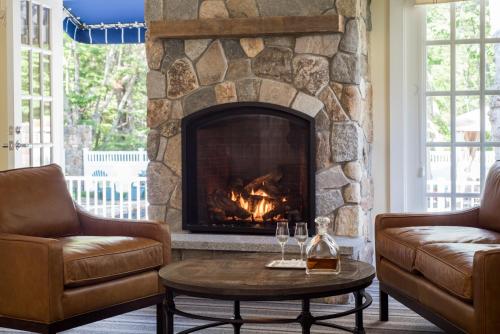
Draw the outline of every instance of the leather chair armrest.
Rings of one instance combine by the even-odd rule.
[[[77,212],[80,222],[83,235],[106,236],[119,236],[140,237],[155,240],[163,244],[163,257],[164,265],[170,263],[171,253],[171,237],[169,227],[168,225],[162,222],[147,221],[103,218],[93,215],[83,210],[81,207],[77,206]]]
[[[474,208],[469,210],[450,213],[433,213],[411,214],[381,214],[377,215],[375,223],[375,230],[376,232],[386,228],[397,227],[424,226],[469,226],[473,227],[478,225],[479,208]]]
[[[58,240],[46,238],[9,234],[0,234],[0,315],[18,319],[35,321],[45,323],[50,323],[63,318],[62,298],[64,287],[63,278],[63,256],[61,244]]]
[[[500,285],[498,279],[500,276],[500,246],[499,248],[486,251],[479,251],[475,253],[473,265],[473,296],[476,319],[476,333],[486,334],[487,333],[500,333]]]

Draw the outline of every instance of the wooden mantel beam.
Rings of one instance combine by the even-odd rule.
[[[235,38],[280,35],[322,33],[329,33],[344,32],[344,17],[340,15],[320,15],[318,16],[287,16],[265,17],[235,18],[225,19],[202,19],[186,20],[164,21],[154,21],[150,23],[148,28],[151,39],[192,39],[215,38]]]

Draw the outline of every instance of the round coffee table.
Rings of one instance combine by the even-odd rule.
[[[363,325],[363,310],[371,305],[373,299],[364,289],[370,285],[375,275],[374,267],[367,263],[349,260],[342,260],[342,272],[337,275],[306,275],[305,270],[267,269],[264,265],[271,260],[267,258],[248,259],[244,258],[229,260],[202,260],[192,259],[171,264],[161,269],[159,274],[166,289],[166,297],[164,303],[164,308],[166,315],[166,330],[168,334],[174,334],[174,314],[194,319],[209,321],[208,325],[198,326],[178,333],[185,334],[208,328],[229,324],[233,325],[235,333],[240,333],[241,325],[249,323],[272,324],[299,323],[302,327],[302,333],[309,333],[312,325],[324,326],[339,329],[353,333],[365,333]],[[240,312],[240,301],[278,301],[281,300],[302,300],[302,312],[295,318],[242,318]],[[188,313],[176,308],[174,300],[176,295],[180,295],[223,300],[230,300],[234,302],[234,316],[230,318],[220,318]],[[355,297],[355,308],[339,313],[319,316],[313,316],[310,311],[310,299],[344,294],[353,293]],[[355,313],[355,327],[351,328],[324,321],[345,316]]]

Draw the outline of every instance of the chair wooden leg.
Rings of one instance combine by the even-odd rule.
[[[157,334],[165,334],[166,332],[165,316],[162,303],[158,303],[160,304],[156,304],[157,322]]]
[[[380,297],[380,305],[379,303],[380,311],[380,321],[388,321],[389,315],[388,295],[387,293],[380,289],[379,291]]]

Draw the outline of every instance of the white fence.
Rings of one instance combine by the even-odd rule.
[[[142,219],[148,219],[147,186],[146,177],[122,178],[116,178],[97,176],[92,177],[78,176],[66,176],[66,181],[69,191],[76,203],[77,203],[91,213],[101,216],[109,218]]]
[[[147,152],[143,150],[133,151],[90,151],[87,149],[83,149],[83,164],[84,176],[89,177],[97,176],[100,177],[113,177],[117,175],[124,178],[133,177],[144,175],[149,160],[148,159]]]

